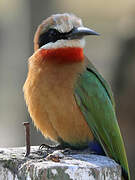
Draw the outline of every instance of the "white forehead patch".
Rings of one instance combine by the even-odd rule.
[[[85,44],[85,40],[83,39],[76,39],[72,40],[59,40],[54,43],[52,42],[46,44],[41,47],[41,49],[54,49],[68,47],[77,47],[84,48]]]
[[[63,33],[71,31],[74,27],[81,27],[83,26],[82,21],[81,19],[72,14],[64,13],[66,14],[57,14],[52,16],[53,19],[55,23],[54,22],[53,28],[57,29],[59,32]]]

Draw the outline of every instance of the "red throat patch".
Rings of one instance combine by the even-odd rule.
[[[75,47],[64,47],[66,48],[50,49],[42,49],[40,50],[41,56],[45,59],[50,59],[56,62],[62,63],[73,62],[78,62],[83,61],[84,57],[83,52],[83,48]]]

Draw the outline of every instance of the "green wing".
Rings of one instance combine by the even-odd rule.
[[[121,165],[124,170],[125,171],[129,174],[128,164],[127,160],[123,141],[117,121],[114,105],[114,101],[113,97],[112,92],[108,84],[97,71],[91,63],[89,62],[85,71],[81,74],[79,76],[77,80],[75,85],[75,89],[74,93],[76,101],[82,112],[85,118],[95,137],[99,142],[104,150],[107,156],[111,157],[112,158]]]

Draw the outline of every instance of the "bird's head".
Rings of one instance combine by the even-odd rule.
[[[98,33],[91,29],[84,27],[81,19],[72,14],[65,13],[63,14],[59,14],[53,15],[48,18],[41,23],[37,29],[34,39],[34,50],[40,49],[40,51],[44,57],[48,57],[58,59],[62,58],[60,59],[63,61],[79,61],[83,59],[83,50],[85,43],[84,36],[89,35],[99,35]]]

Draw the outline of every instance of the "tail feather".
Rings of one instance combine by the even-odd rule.
[[[122,168],[122,180],[130,180],[130,177],[128,175],[127,170],[126,172],[124,168]]]

